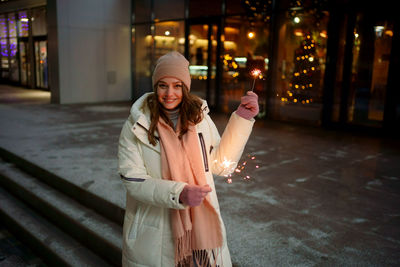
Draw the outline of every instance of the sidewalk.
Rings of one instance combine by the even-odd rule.
[[[400,266],[400,140],[386,140],[382,138],[360,136],[316,128],[296,126],[277,122],[257,121],[243,156],[248,163],[241,175],[235,174],[229,184],[225,177],[215,177],[222,215],[227,229],[228,240],[233,262],[238,266]],[[48,96],[34,97],[35,101],[26,101],[21,89],[0,85],[0,146],[123,208],[125,204],[125,191],[117,173],[117,147],[120,130],[129,113],[130,103],[88,104],[61,105],[49,104]],[[211,114],[221,133],[229,117],[219,114]],[[10,100],[10,90],[17,92]],[[243,179],[248,174],[251,179]]]

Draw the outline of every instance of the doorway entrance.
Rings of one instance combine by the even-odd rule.
[[[331,122],[346,126],[355,127],[382,128],[388,111],[385,107],[387,100],[390,95],[388,88],[390,79],[389,74],[391,64],[393,49],[399,49],[392,46],[392,41],[394,34],[394,20],[384,16],[379,16],[378,12],[359,11],[351,14],[345,15],[340,28],[346,30],[338,33],[337,45],[337,62],[333,68],[336,68],[336,74],[333,91],[332,111]]]
[[[190,72],[192,79],[191,92],[195,94],[203,99],[207,100],[208,104],[210,108],[215,108],[218,102],[218,68],[219,49],[218,38],[219,33],[218,28],[218,24],[214,22],[201,23],[192,20],[189,24],[186,40],[188,40],[187,50],[187,57],[190,63]]]

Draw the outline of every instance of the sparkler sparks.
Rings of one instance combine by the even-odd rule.
[[[238,162],[234,162],[229,160],[225,158],[224,158],[223,162],[220,163],[223,169],[223,172],[226,173],[226,172],[231,173],[233,172],[237,163]]]
[[[251,74],[254,78],[252,87],[251,91],[255,90],[254,89],[256,79],[258,78],[261,73],[261,70],[259,69],[253,69],[251,72]]]
[[[229,170],[229,174],[224,176],[228,179],[226,179],[226,182],[230,184],[233,183],[233,179],[237,176],[241,177],[242,179],[247,181],[251,179],[251,175],[250,173],[252,169],[251,166],[254,166],[253,162],[256,158],[256,157],[249,154],[247,154],[245,158],[241,163],[236,166],[236,163],[225,159],[224,160],[221,164],[221,166],[223,166],[225,170]],[[255,164],[255,168],[257,169],[261,166]],[[247,168],[246,167],[250,166],[250,168],[245,169]]]

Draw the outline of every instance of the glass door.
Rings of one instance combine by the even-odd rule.
[[[348,107],[348,123],[359,124],[373,126],[382,126],[387,85],[393,32],[393,25],[390,21],[384,20],[371,20],[370,17],[364,14],[358,14],[356,25],[354,32],[353,57],[352,72],[352,80],[350,88]]]
[[[20,65],[21,71],[20,69],[21,79],[21,83],[22,85],[27,86],[29,82],[31,74],[30,70],[29,51],[29,47],[27,38],[20,38],[19,47],[20,61]]]
[[[339,43],[337,73],[334,91],[334,99],[332,121],[343,124],[360,126],[377,127],[383,127],[385,103],[388,82],[389,66],[392,50],[393,28],[393,21],[369,14],[361,12],[347,16],[347,34],[341,34],[339,38]]]
[[[45,40],[43,41],[36,41],[34,42],[35,48],[35,59],[36,81],[36,87],[39,88],[48,88],[48,82],[47,61],[47,41]]]
[[[217,33],[218,27],[216,24],[209,23],[205,24],[190,24],[188,41],[189,39],[189,50],[190,72],[192,79],[191,88],[191,92],[206,100],[211,108],[215,107],[216,91],[216,77],[217,55]]]

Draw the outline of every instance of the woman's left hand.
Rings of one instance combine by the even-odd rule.
[[[246,95],[241,97],[241,103],[237,109],[235,113],[242,117],[249,120],[253,118],[259,113],[258,96],[254,92],[250,91],[248,91]]]

